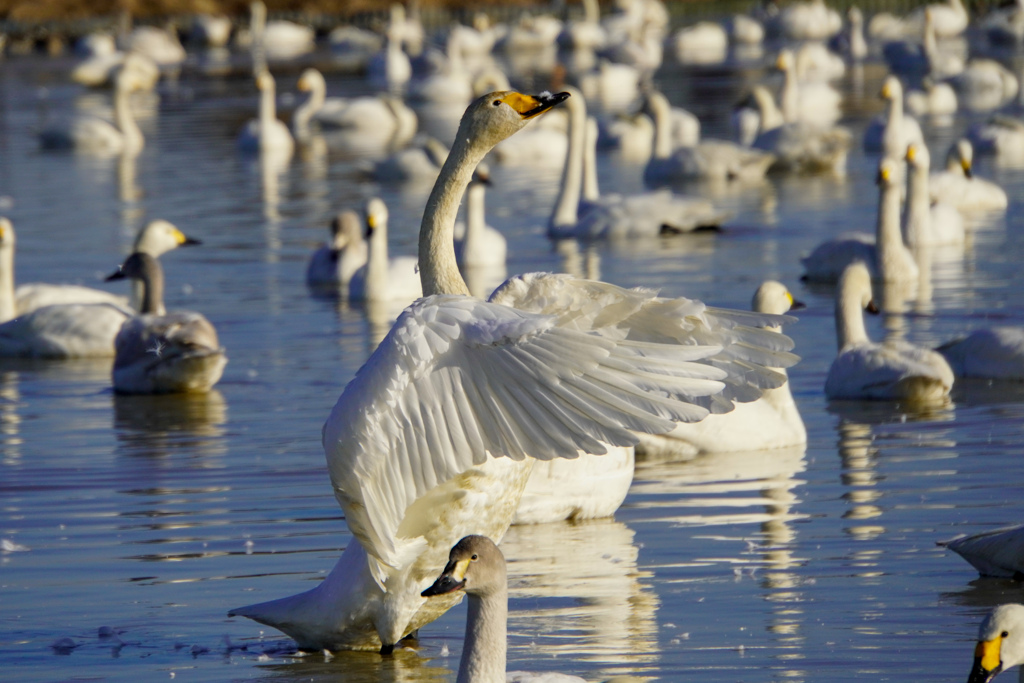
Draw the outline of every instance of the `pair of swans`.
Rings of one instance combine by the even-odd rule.
[[[878,312],[872,299],[871,276],[865,263],[857,262],[846,268],[840,280],[836,301],[835,320],[839,353],[830,368],[825,385],[825,395],[831,400],[878,400],[899,401],[917,405],[935,404],[946,400],[954,382],[954,374],[945,359],[935,351],[903,341],[871,342],[864,326],[863,311]]]
[[[108,280],[133,279],[142,285],[143,295],[139,313],[124,321],[114,341],[115,350],[112,376],[114,392],[124,394],[148,394],[206,392],[221,378],[227,359],[213,325],[201,314],[189,311],[166,312],[163,301],[164,277],[158,260],[145,252],[134,252]]]
[[[303,649],[391,649],[399,639],[442,614],[455,600],[421,597],[457,540],[472,532],[500,539],[514,516],[534,463],[634,445],[633,431],[657,432],[731,408],[734,398],[752,398],[777,374],[767,369],[792,363],[789,338],[754,328],[779,324],[778,317],[711,309],[694,300],[660,298],[648,290],[631,290],[562,275],[536,274],[513,278],[486,302],[471,298],[457,267],[453,237],[457,208],[477,165],[494,145],[567,97],[499,92],[479,98],[466,111],[449,157],[427,201],[420,230],[419,269],[425,297],[406,309],[381,344],[345,389],[324,427],[323,442],[333,488],[354,537],[328,578],[306,593],[231,611],[275,627],[295,638]]]
[[[548,233],[551,238],[620,239],[655,236],[666,233],[682,233],[719,226],[728,217],[716,209],[710,201],[679,196],[666,189],[630,195],[601,195],[598,185],[596,165],[597,124],[592,119],[588,125],[586,101],[578,92],[570,88],[572,95],[566,104],[569,114],[569,141],[560,188],[549,223]]]
[[[124,60],[115,77],[114,102],[114,123],[95,116],[81,115],[47,125],[38,133],[42,149],[68,149],[101,156],[116,155],[137,155],[144,148],[144,137],[135,120],[130,101],[131,93],[144,89],[144,59],[130,53]]]

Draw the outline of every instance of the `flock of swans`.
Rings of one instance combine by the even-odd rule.
[[[903,17],[877,14],[868,22],[853,8],[845,22],[820,0],[788,3],[780,10],[689,27],[669,38],[666,9],[656,0],[620,0],[618,11],[602,19],[595,1],[575,24],[540,16],[500,29],[485,20],[450,31],[443,50],[427,50],[422,27],[396,7],[382,37],[355,29],[331,33],[337,50],[362,65],[378,96],[328,97],[325,76],[308,67],[295,84],[302,100],[287,126],[278,116],[277,84],[268,65],[315,49],[311,30],[286,22],[268,22],[262,2],[253,3],[249,34],[260,109],[237,134],[237,148],[284,165],[316,136],[337,132],[343,141],[377,153],[365,170],[380,182],[433,182],[424,207],[416,256],[389,254],[388,208],[379,196],[337,214],[330,241],[310,257],[305,280],[356,302],[392,304],[396,322],[338,399],[321,433],[331,484],[353,538],[327,578],[307,592],[230,611],[281,630],[307,650],[369,649],[387,652],[468,595],[470,610],[458,681],[504,681],[507,601],[504,557],[496,546],[510,525],[609,516],[620,506],[632,481],[635,456],[671,460],[707,453],[802,446],[808,436],[787,378],[798,358],[782,328],[802,305],[782,282],[764,282],[746,312],[567,275],[535,272],[506,278],[506,239],[487,223],[488,164],[514,164],[538,153],[563,165],[547,229],[550,239],[621,240],[664,237],[727,225],[729,216],[708,199],[677,193],[678,182],[759,183],[770,173],[844,173],[854,135],[842,124],[842,96],[829,82],[879,54],[891,70],[879,94],[887,109],[865,132],[863,147],[879,154],[877,230],[827,240],[802,259],[806,280],[834,285],[837,352],[822,391],[829,400],[882,400],[920,407],[947,402],[956,377],[1024,380],[1024,330],[1008,327],[981,329],[932,350],[903,340],[870,341],[862,314],[879,310],[872,291],[886,291],[882,307],[892,314],[913,296],[934,247],[965,248],[977,212],[1007,210],[1006,192],[972,173],[973,152],[1011,155],[1024,150],[1024,125],[1007,110],[952,145],[943,170],[933,171],[924,133],[912,114],[933,117],[1006,105],[1017,93],[1016,77],[998,64],[960,58],[953,42],[969,25],[961,0],[952,0]],[[40,284],[14,286],[14,226],[0,218],[0,355],[51,358],[110,357],[114,390],[123,393],[203,392],[218,382],[228,361],[213,325],[198,312],[164,310],[161,253],[197,242],[164,220],[149,223],[112,279],[133,281],[132,298],[81,287]],[[112,83],[114,121],[89,116],[50,122],[38,131],[41,147],[102,155],[138,155],[146,144],[132,112],[132,93],[150,91],[161,68],[186,58],[161,31],[137,31],[124,54],[98,38],[73,77],[81,83]],[[802,42],[779,51],[773,65],[783,79],[779,94],[758,83],[735,116],[738,141],[702,138],[698,121],[649,85],[665,43],[682,63],[711,64],[727,45],[758,46],[768,35]],[[513,89],[487,56],[494,50],[543,52],[573,47],[575,83],[533,96]],[[986,681],[1024,660],[1024,606],[1001,606],[982,624],[972,681]],[[596,168],[601,148],[643,161],[644,193],[601,193]],[[1012,571],[1000,557],[1020,545],[1020,533],[949,542],[984,573]],[[451,148],[420,133],[417,114],[402,96],[441,107],[456,124]],[[231,26],[207,16],[193,30],[212,45],[225,45]],[[455,220],[465,197],[465,222]]]

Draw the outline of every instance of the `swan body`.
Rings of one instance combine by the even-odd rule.
[[[250,30],[254,51],[254,69],[257,73],[266,68],[265,60],[285,60],[292,59],[313,50],[315,46],[315,33],[311,28],[283,20],[267,21],[267,9],[262,0],[256,0],[250,4]]]
[[[542,310],[524,310],[471,298],[457,268],[453,244],[454,218],[473,171],[494,144],[521,129],[525,122],[565,99],[565,95],[536,98],[513,92],[496,92],[476,100],[466,111],[452,150],[426,204],[420,234],[420,276],[426,296],[410,305],[341,395],[323,429],[323,443],[334,490],[354,538],[329,577],[307,593],[232,611],[283,630],[297,639],[303,649],[367,648],[381,642],[386,653],[403,636],[442,614],[455,600],[421,597],[457,540],[471,532],[501,538],[512,519],[535,459],[574,458],[582,450],[599,455],[610,446],[630,446],[635,441],[627,430],[664,431],[676,420],[694,419],[732,404],[717,392],[745,391],[757,366],[741,362],[749,345],[765,353],[773,365],[788,364],[777,352],[761,347],[760,338],[696,301],[658,299],[652,292],[552,275],[521,276],[505,286],[522,290],[508,295]],[[761,322],[773,325],[773,316],[761,316]],[[588,392],[599,387],[600,399]]]
[[[914,118],[904,114],[903,101],[903,89],[899,79],[894,76],[890,76],[885,79],[879,95],[888,102],[886,114],[872,120],[865,130],[864,147],[865,151],[881,151],[883,157],[902,158],[908,145],[914,143],[923,144],[924,140],[920,126]]]
[[[905,157],[910,167],[907,197],[903,222],[903,241],[909,247],[959,245],[963,245],[966,237],[962,215],[955,207],[940,201],[933,204],[929,190],[930,158],[926,145],[910,144]]]
[[[165,312],[163,301],[163,273],[158,261],[148,254],[135,251],[108,280],[129,278],[141,281],[145,292],[139,314],[125,321],[117,334],[115,342],[116,350],[112,375],[114,392],[126,394],[152,394],[208,391],[222,376],[227,359],[213,326],[199,313],[189,311]]]
[[[947,2],[930,4],[919,8],[907,15],[902,21],[904,31],[911,34],[920,34],[925,24],[930,21],[933,25],[936,38],[948,38],[956,36],[964,32],[969,25],[969,16],[961,0],[947,0]]]
[[[370,173],[374,179],[380,182],[390,182],[394,183],[428,181],[436,178],[448,154],[447,148],[435,138],[423,136],[409,146],[374,164]]]
[[[486,224],[485,197],[486,187],[490,182],[490,177],[486,168],[481,164],[467,190],[466,209],[466,221],[463,227],[462,239],[456,238],[455,247],[458,264],[465,268],[499,268],[503,273],[506,261],[507,241],[500,232]],[[460,226],[457,224],[455,230],[458,236]]]
[[[973,666],[969,674],[968,683],[988,683],[1000,673],[1024,663],[1024,605],[1016,604],[1003,604],[993,609],[984,619],[979,628],[978,642],[975,649]]]
[[[417,259],[413,257],[400,257],[388,258],[388,234],[387,230],[388,212],[385,203],[377,197],[366,202],[364,212],[367,229],[367,260],[365,265],[354,272],[349,282],[349,299],[357,301],[388,301],[410,302],[423,296],[422,289],[417,271]]]
[[[908,282],[917,280],[919,272],[915,259],[903,241],[900,226],[900,192],[897,161],[885,158],[879,165],[878,183],[881,190],[875,236],[854,234],[820,244],[808,256],[801,259],[805,269],[804,280],[826,282],[837,282],[849,265],[857,262],[863,262],[876,279],[888,282]]]
[[[948,342],[937,349],[948,361],[956,376],[997,380],[1024,381],[1024,328],[1007,326],[976,330],[963,337]]]
[[[679,30],[672,38],[677,60],[682,64],[716,64],[725,60],[728,50],[729,39],[725,29],[719,24],[707,21],[703,21]]]
[[[737,403],[731,412],[710,415],[700,422],[678,424],[672,431],[665,434],[638,434],[637,454],[659,460],[693,456],[697,454],[783,448],[807,444],[807,431],[791,392],[790,385],[787,381],[776,388],[765,390],[761,398],[751,402]],[[753,297],[752,308],[755,312],[781,315],[796,309],[804,308],[804,304],[795,300],[784,284],[774,281],[765,281],[758,289]]]
[[[557,111],[550,115],[533,122],[518,135],[495,146],[488,158],[499,164],[512,166],[521,165],[529,165],[534,168],[544,166],[555,168],[562,167],[568,148],[567,125],[564,117],[560,117],[561,111]]]
[[[781,109],[784,121],[788,123],[802,122],[817,125],[830,125],[841,117],[842,96],[836,90],[826,83],[818,82],[800,81],[797,72],[797,59],[792,50],[783,48],[777,57],[776,66],[784,75],[784,83],[781,95]]]
[[[800,82],[807,83],[818,83],[839,80],[846,74],[846,67],[843,58],[829,50],[825,44],[820,42],[809,42],[802,44],[795,54],[795,71]]]
[[[967,138],[972,144],[974,150],[980,153],[993,153],[1002,159],[1011,160],[1024,159],[1024,120],[1006,115],[995,115],[986,122],[972,126],[968,131]]]
[[[504,557],[493,541],[484,536],[473,535],[463,538],[451,548],[447,563],[439,576],[421,595],[428,598],[465,593],[469,604],[464,645],[456,683],[499,683],[503,681],[514,683],[585,683],[584,679],[562,674],[534,674],[523,672],[506,672],[508,594],[506,564]]]
[[[328,40],[332,54],[332,61],[337,65],[347,71],[357,72],[365,70],[368,66],[370,59],[383,48],[383,40],[380,35],[372,31],[351,25],[343,25],[332,29],[328,36]]]
[[[982,576],[1017,578],[1024,576],[1024,526],[1016,525],[958,537],[938,544],[957,553],[978,570]]]
[[[631,65],[615,63],[602,59],[596,69],[579,77],[579,88],[585,98],[599,110],[606,113],[619,113],[628,109],[641,95],[640,90],[641,70]]]
[[[16,317],[13,265],[15,238],[14,227],[8,219],[0,217],[0,357],[24,357],[58,359],[73,358],[98,358],[114,356],[114,339],[121,325],[132,314],[126,308],[106,302],[55,304],[41,307]]]
[[[996,60],[976,58],[971,60],[961,72],[949,81],[955,87],[965,108],[976,111],[985,111],[998,108],[1008,103],[1018,94],[1020,85],[1016,76]]]
[[[946,82],[937,83],[927,78],[921,90],[909,90],[905,93],[904,104],[904,109],[912,115],[918,117],[930,116],[934,120],[955,115],[958,109],[958,102],[955,90]]]
[[[759,45],[764,41],[765,33],[763,25],[754,18],[744,14],[735,14],[728,20],[729,37],[734,42],[743,45]]]
[[[403,87],[408,83],[412,76],[412,67],[408,56],[402,49],[400,39],[396,37],[394,31],[390,31],[386,38],[383,49],[370,58],[367,69],[367,76],[372,86],[379,90],[394,91]]]
[[[825,40],[840,31],[842,27],[842,20],[839,14],[825,5],[824,0],[811,0],[807,2],[797,2],[787,5],[780,13],[778,17],[778,25],[783,35],[790,40]]]
[[[825,395],[831,400],[887,400],[917,403],[932,403],[945,400],[954,382],[953,372],[943,357],[937,352],[902,341],[875,343],[868,338],[863,321],[863,309],[876,310],[872,301],[870,272],[862,262],[851,264],[844,272],[837,293],[835,317],[839,352],[830,368],[825,385]]]
[[[131,93],[144,88],[142,58],[130,54],[123,62],[116,77],[114,96],[114,123],[94,116],[79,116],[44,127],[39,136],[42,149],[72,149],[79,152],[101,156],[121,154],[136,155],[144,148],[144,138],[135,120],[129,99]]]
[[[753,140],[752,147],[772,153],[776,157],[771,169],[800,172],[828,171],[841,173],[845,171],[848,153],[852,143],[852,135],[846,128],[817,125],[799,121],[791,123],[786,123],[771,94],[764,86],[756,85],[752,90],[752,96],[758,110],[760,131]]]
[[[1007,192],[993,182],[973,175],[973,148],[967,138],[962,138],[951,147],[946,159],[945,170],[932,173],[930,179],[930,191],[933,201],[941,201],[949,204],[964,212],[1005,210],[1008,205]]]
[[[354,211],[349,210],[339,213],[331,223],[331,241],[314,252],[307,267],[306,279],[309,286],[347,287],[355,272],[366,265],[368,248],[363,236],[362,226],[358,214]]]
[[[276,117],[275,93],[276,89],[275,80],[269,71],[263,70],[256,75],[256,82],[260,95],[259,115],[257,119],[250,120],[240,133],[237,139],[239,149],[246,152],[263,152],[277,154],[290,159],[294,149],[294,139],[287,126]]]
[[[208,47],[217,48],[222,48],[228,45],[232,28],[231,18],[223,15],[203,14],[198,14],[194,17],[191,29],[191,38]]]
[[[16,314],[22,315],[42,307],[57,304],[81,304],[106,303],[123,308],[131,307],[137,309],[142,297],[136,297],[130,305],[128,298],[102,290],[75,285],[39,283],[30,283],[18,286],[14,293]],[[158,219],[149,222],[136,236],[133,251],[141,251],[156,257],[181,246],[187,246],[201,244],[199,240],[187,236],[172,224],[165,220]]]
[[[639,113],[630,115],[624,114],[609,118],[599,118],[599,128],[598,145],[603,148],[617,150],[624,159],[640,161],[644,161],[650,158],[653,150],[655,130],[653,120],[646,114]],[[672,148],[696,146],[700,139],[700,123],[696,116],[679,107],[671,107],[670,116],[670,139]]]
[[[857,64],[862,62],[868,57],[869,49],[864,33],[864,23],[863,14],[857,6],[851,6],[847,12],[847,26],[844,33],[838,36],[830,43],[831,47]]]
[[[186,59],[186,52],[176,34],[164,29],[152,26],[140,26],[135,28],[129,38],[129,52],[140,54],[148,58],[158,65],[162,66],[179,65]]]

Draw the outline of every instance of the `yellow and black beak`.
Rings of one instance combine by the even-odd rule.
[[[876,178],[876,184],[880,186],[884,183],[888,182],[891,176],[891,172],[889,168],[884,166],[879,169]]]
[[[786,295],[789,301],[790,305],[790,311],[806,309],[807,305],[803,302],[794,298],[791,293],[787,292]]]
[[[531,119],[547,111],[565,100],[571,95],[567,91],[555,94],[544,92],[536,96],[527,95],[516,92],[509,92],[498,100],[508,105],[524,119]]]
[[[876,315],[880,313],[880,310],[876,304],[873,299],[868,302],[865,308],[866,311],[871,314]]]
[[[434,583],[420,594],[424,597],[428,597],[446,594],[455,592],[464,588],[466,583],[465,578],[465,574],[471,561],[469,558],[456,561],[449,561],[442,573]]]
[[[961,167],[964,173],[967,178],[972,178],[973,175],[971,162],[970,162],[965,159],[961,161]]]
[[[1001,637],[997,637],[988,641],[979,641],[976,647],[974,662],[967,683],[988,683],[1002,671],[1001,652]]]

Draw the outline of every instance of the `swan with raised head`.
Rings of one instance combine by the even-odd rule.
[[[1009,204],[1005,190],[993,182],[973,175],[973,147],[967,138],[962,138],[951,146],[946,158],[945,170],[933,172],[930,179],[930,191],[933,201],[941,201],[952,205],[964,212],[1005,210]]]
[[[132,279],[142,282],[144,293],[139,314],[125,321],[114,340],[116,350],[112,375],[114,392],[128,394],[144,394],[206,392],[221,378],[227,359],[213,326],[203,315],[190,311],[166,312],[163,301],[164,277],[159,261],[145,252],[134,252],[108,280]]]
[[[783,448],[807,444],[807,431],[792,394],[789,380],[779,387],[765,390],[761,398],[755,401],[737,404],[731,412],[711,415],[698,422],[678,424],[673,431],[663,434],[638,434],[637,455],[656,460],[667,460],[679,457],[691,457],[700,453],[713,453]],[[760,285],[753,296],[751,308],[754,312],[778,315],[805,308],[803,303],[794,299],[787,287],[780,282],[769,280]],[[779,373],[786,377],[785,369],[778,369]]]
[[[418,263],[416,257],[404,256],[389,258],[388,249],[388,209],[381,198],[372,198],[364,204],[364,223],[366,227],[367,257],[365,265],[355,271],[350,278],[348,295],[351,300],[359,301],[404,302],[410,303],[424,295],[417,271]]]
[[[975,648],[974,661],[966,683],[987,683],[1006,670],[1024,664],[1024,605],[1016,604],[1004,604],[994,608],[985,618],[979,627],[978,642]]]
[[[354,538],[326,580],[306,593],[231,611],[285,631],[304,649],[381,649],[388,653],[399,639],[442,614],[455,601],[419,595],[444,564],[451,546],[466,534],[477,533],[500,539],[512,520],[535,459],[574,458],[582,451],[597,454],[636,443],[631,431],[667,431],[675,423],[730,408],[735,394],[747,394],[776,374],[748,359],[752,351],[774,367],[792,364],[791,339],[747,326],[779,324],[775,316],[744,314],[744,325],[734,322],[734,312],[715,311],[694,300],[658,298],[655,293],[560,275],[534,274],[511,279],[501,290],[500,303],[472,299],[457,267],[452,236],[458,206],[475,168],[491,148],[567,97],[496,92],[474,101],[465,113],[449,157],[427,201],[420,230],[420,274],[426,296],[409,307],[341,395],[322,432],[333,487]]]
[[[644,181],[649,184],[679,180],[761,180],[775,159],[772,154],[722,140],[702,140],[692,146],[674,148],[671,136],[670,119],[671,107],[664,95],[656,91],[651,91],[646,96],[645,105],[652,115],[655,123],[653,153],[644,170]]]
[[[962,535],[950,540],[936,543],[941,547],[945,547],[955,552],[977,569],[982,576],[1017,578],[1024,576],[1024,525],[1016,525],[986,531],[969,535]]]
[[[239,149],[249,152],[267,152],[289,158],[294,150],[294,138],[286,125],[276,117],[276,85],[273,77],[268,70],[263,69],[257,74],[255,81],[260,94],[259,111],[258,118],[249,121],[239,134],[237,141]]]
[[[839,173],[845,172],[848,153],[852,143],[852,136],[848,129],[838,126],[828,126],[800,121],[787,123],[778,108],[772,95],[764,86],[757,85],[752,88],[751,96],[759,112],[759,131],[752,141],[752,147],[772,153],[776,159],[771,168],[785,171],[804,172],[825,171]]]
[[[858,261],[866,263],[875,279],[891,282],[918,280],[919,271],[915,259],[903,240],[900,223],[900,183],[897,160],[883,158],[878,168],[877,183],[880,189],[880,196],[875,235],[864,233],[848,233],[837,239],[827,241],[819,245],[807,256],[800,259],[806,271],[802,279],[819,282],[836,282],[850,264]]]
[[[917,142],[908,146],[905,158],[909,166],[907,198],[902,226],[904,243],[910,248],[921,246],[963,245],[966,237],[963,218],[959,211],[941,198],[933,204],[929,190],[930,176],[930,155],[926,146]]]
[[[782,115],[786,123],[801,122],[821,126],[831,125],[841,117],[842,95],[825,82],[800,81],[797,71],[797,59],[792,50],[787,48],[780,51],[776,61],[776,68],[784,73],[784,82],[780,98]]]
[[[16,314],[13,264],[15,241],[13,224],[6,218],[0,218],[0,357],[64,358],[107,357],[114,356],[114,339],[123,322],[133,314],[127,308],[110,303],[72,303],[48,305],[24,314]]]
[[[940,402],[947,398],[954,381],[953,372],[943,357],[935,351],[903,341],[871,342],[864,326],[863,311],[877,312],[872,298],[871,277],[866,265],[858,261],[845,269],[839,284],[835,308],[835,321],[839,353],[830,368],[825,385],[825,396],[833,400],[888,400],[922,404]]]
[[[83,115],[49,124],[40,131],[39,138],[42,149],[70,149],[81,152],[103,156],[121,154],[136,155],[144,148],[144,138],[132,112],[130,101],[131,93],[142,89],[140,58],[130,54],[122,64],[115,79],[114,102],[114,123],[95,116]]]
[[[402,40],[399,30],[392,21],[387,31],[383,48],[370,58],[367,69],[367,78],[376,90],[395,91],[405,86],[412,77],[412,67],[408,55],[402,50]]]
[[[912,117],[904,114],[903,88],[898,78],[890,75],[885,80],[879,96],[888,103],[886,112],[872,119],[864,131],[864,150],[869,151],[880,151],[883,157],[903,158],[907,145],[913,143],[923,143],[923,135],[919,123]]]
[[[560,674],[531,674],[523,672],[509,672],[506,677],[508,594],[506,563],[504,556],[492,540],[484,536],[472,535],[463,538],[451,548],[447,564],[434,582],[421,595],[428,598],[445,595],[466,595],[469,604],[463,648],[456,683],[496,683],[508,680],[518,683],[585,683],[584,679]]]
[[[944,356],[958,377],[1011,381],[1024,381],[1024,328],[1011,326],[999,326],[975,330],[966,335],[941,345],[936,350]]]
[[[347,287],[355,272],[366,265],[368,249],[363,233],[362,223],[357,212],[353,210],[341,211],[331,222],[330,227],[331,238],[330,242],[318,248],[313,254],[308,265],[306,277],[308,286]]]
[[[76,285],[64,284],[28,283],[17,287],[15,294],[16,314],[22,315],[44,306],[56,304],[87,303],[108,303],[121,307],[131,307],[137,310],[141,302],[140,290],[134,292],[130,303],[126,297],[98,289]],[[200,241],[186,235],[167,220],[157,219],[149,222],[137,235],[132,251],[141,251],[156,257],[182,246],[199,245]]]
[[[629,195],[613,194],[601,196],[597,176],[596,163],[598,128],[595,120],[587,118],[587,107],[582,95],[570,88],[572,95],[565,106],[569,113],[569,141],[559,193],[549,221],[548,235],[553,238],[621,239],[690,232],[699,228],[718,227],[728,217],[708,200],[682,197],[666,189]]]
[[[456,233],[455,249],[459,265],[463,267],[499,267],[503,270],[506,262],[507,242],[501,232],[486,224],[485,196],[487,187],[490,183],[489,170],[485,164],[479,164],[466,192],[466,221],[462,224],[457,224],[455,229]]]

